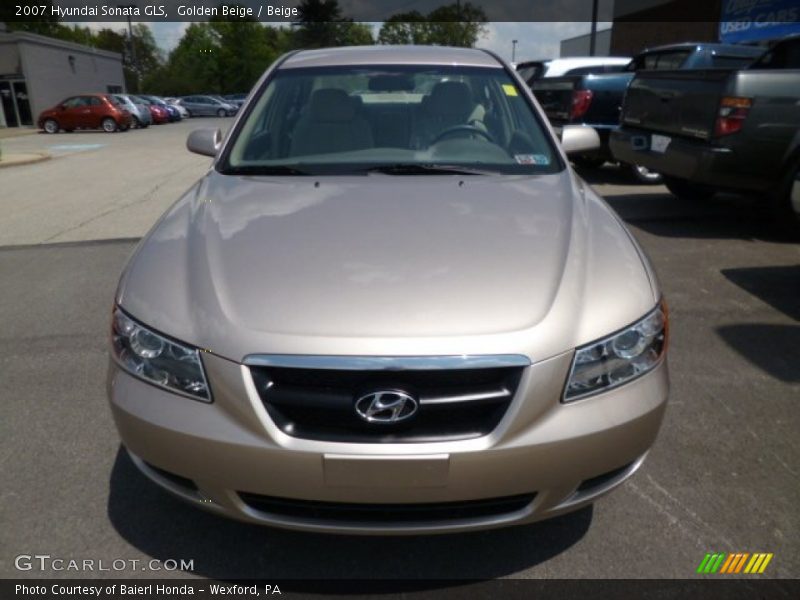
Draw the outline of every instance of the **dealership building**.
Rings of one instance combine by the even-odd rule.
[[[123,58],[120,54],[26,32],[8,32],[0,22],[0,127],[16,127],[33,126],[39,113],[72,95],[95,92],[124,92]]]
[[[796,0],[762,0],[754,1],[724,0],[623,0],[613,0],[613,23],[610,42],[610,54],[633,56],[648,47],[683,42],[711,42],[764,44],[788,35],[800,34],[800,6]]]

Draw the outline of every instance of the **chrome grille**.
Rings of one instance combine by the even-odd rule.
[[[461,368],[438,368],[438,364],[459,365],[451,362],[437,363],[437,368],[421,368],[427,364],[409,361],[415,368],[364,368],[382,363],[366,363],[358,359],[349,364],[345,359],[339,366],[324,363],[326,368],[305,368],[301,366],[284,366],[286,361],[276,361],[279,365],[249,363],[254,383],[269,415],[284,433],[296,437],[315,440],[364,443],[418,443],[469,439],[487,435],[498,425],[516,392],[526,359],[518,358],[516,365],[506,366],[509,362],[476,361],[477,367]],[[365,395],[384,390],[398,390],[415,397],[419,408],[413,417],[398,423],[374,423],[365,421],[355,410],[355,402]],[[362,367],[357,369],[345,368],[352,364]]]

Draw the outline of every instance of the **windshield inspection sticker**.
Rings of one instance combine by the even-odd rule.
[[[535,165],[546,166],[550,164],[550,160],[548,156],[541,154],[518,154],[513,156],[518,164],[529,165]]]
[[[513,84],[503,84],[502,87],[504,91],[507,96],[518,96],[517,90]]]

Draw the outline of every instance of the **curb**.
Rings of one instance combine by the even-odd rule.
[[[3,154],[0,158],[0,168],[11,167],[32,164],[44,161],[50,159],[52,155],[45,153],[27,153],[23,154]]]
[[[28,135],[39,133],[40,129],[32,127],[0,127],[0,140],[7,139],[11,139]]]

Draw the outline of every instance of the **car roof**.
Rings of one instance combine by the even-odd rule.
[[[430,65],[448,65],[490,67],[498,68],[502,65],[496,58],[486,51],[476,49],[434,46],[374,45],[302,50],[291,55],[280,65],[279,69],[356,65],[391,65],[395,64]]]
[[[687,50],[704,49],[714,52],[723,52],[732,56],[741,56],[745,57],[756,56],[764,52],[765,48],[757,46],[749,46],[737,44],[712,43],[700,42],[685,42],[683,43],[669,44],[645,49],[642,54]]]
[[[559,77],[574,69],[578,69],[582,67],[623,67],[632,61],[629,56],[576,56],[568,58],[555,58],[544,63],[546,70],[543,77]]]

